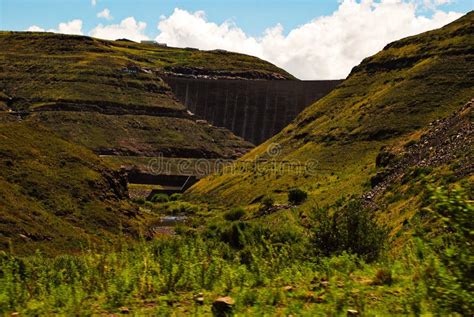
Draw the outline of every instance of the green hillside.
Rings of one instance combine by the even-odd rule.
[[[256,77],[260,74],[274,74],[287,78],[293,78],[288,73],[267,62],[257,58],[240,54],[158,47],[126,41],[106,41],[83,36],[77,36],[48,33],[18,32],[0,32],[1,60],[0,58],[1,72],[0,83],[3,93],[10,98],[8,105],[12,110],[33,109],[56,103],[81,103],[90,104],[95,102],[113,107],[131,108],[135,106],[157,108],[169,108],[178,109],[183,108],[170,95],[170,91],[156,74],[174,67],[185,67],[191,65],[196,68],[233,72],[254,72]]]
[[[73,36],[48,33],[14,32],[0,32],[0,110],[24,116],[27,121],[37,122],[52,129],[62,137],[87,147],[98,153],[126,154],[136,156],[154,156],[161,151],[171,156],[198,157],[238,157],[252,146],[227,130],[196,124],[196,119],[187,113],[184,106],[178,102],[167,85],[159,78],[162,73],[191,68],[201,71],[224,73],[228,76],[246,76],[250,78],[264,78],[268,77],[293,78],[289,74],[269,63],[253,57],[240,54],[217,51],[202,51],[144,45],[128,41],[105,41],[82,36]]]
[[[37,249],[52,253],[70,252],[116,240],[120,234],[138,237],[144,214],[128,202],[126,179],[118,172],[120,157],[126,156],[128,165],[140,161],[145,166],[152,157],[159,156],[199,158],[236,158],[247,152],[253,146],[225,129],[197,122],[173,96],[170,89],[160,78],[160,74],[192,65],[201,71],[224,72],[229,76],[276,76],[291,78],[289,74],[269,63],[253,57],[232,53],[166,48],[123,41],[105,41],[82,36],[24,32],[0,32],[0,230],[0,248],[5,250],[12,248],[13,253],[30,253]]]
[[[138,210],[124,200],[127,196],[126,180],[119,173],[108,168],[97,156],[87,149],[69,143],[55,136],[47,129],[27,123],[3,122],[0,126],[0,220],[0,248],[6,250],[10,249],[15,253],[30,253],[38,248],[51,253],[76,252],[90,245],[100,245],[118,236],[121,232],[138,236],[139,219]]]
[[[354,68],[348,78],[327,96],[309,107],[292,123],[281,132],[243,157],[242,161],[266,160],[285,161],[301,164],[312,162],[310,171],[292,170],[283,172],[269,169],[270,164],[258,163],[262,166],[256,173],[252,170],[225,172],[202,180],[191,189],[190,193],[197,196],[202,195],[232,204],[246,204],[257,202],[265,195],[273,196],[279,202],[285,202],[288,190],[293,187],[300,187],[309,193],[311,200],[319,204],[332,203],[344,195],[359,195],[370,188],[370,179],[375,173],[376,158],[382,147],[406,139],[409,134],[425,126],[430,122],[448,116],[474,97],[474,50],[473,25],[474,13],[471,13],[440,29],[414,36],[389,44],[379,53],[366,59],[358,66]]]

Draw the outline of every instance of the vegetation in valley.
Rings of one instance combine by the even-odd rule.
[[[221,221],[215,214],[206,220],[204,226],[181,228],[179,236],[163,236],[152,241],[131,244],[118,240],[113,251],[102,253],[87,248],[79,255],[66,255],[50,258],[40,253],[27,257],[20,258],[4,253],[0,254],[0,306],[3,313],[19,312],[28,315],[68,314],[72,313],[82,315],[112,313],[179,315],[191,314],[210,315],[213,301],[220,296],[230,296],[235,302],[231,312],[241,314],[301,315],[356,314],[377,315],[381,314],[472,313],[474,309],[470,282],[472,249],[466,247],[472,239],[470,219],[474,211],[472,207],[472,187],[438,187],[428,179],[429,185],[424,186],[422,206],[417,213],[432,213],[438,224],[426,226],[422,221],[405,232],[413,237],[398,256],[390,255],[387,248],[393,238],[383,238],[384,229],[372,221],[353,223],[352,244],[347,244],[347,236],[334,234],[337,250],[318,243],[326,225],[334,220],[332,214],[317,208],[303,231],[296,209],[270,215],[256,221],[251,221],[225,213]],[[351,199],[332,207],[351,215],[363,210]],[[374,233],[373,240],[358,235],[362,229]],[[429,233],[447,227],[452,228],[431,239]],[[161,210],[160,203],[152,207]],[[230,214],[242,214],[237,209]],[[363,220],[366,214],[361,214],[358,219]]]

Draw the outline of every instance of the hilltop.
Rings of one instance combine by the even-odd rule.
[[[191,188],[190,194],[200,199],[202,195],[234,205],[245,205],[257,203],[266,195],[274,197],[278,203],[285,203],[288,190],[296,186],[308,192],[312,201],[320,205],[333,203],[343,196],[360,195],[371,188],[371,178],[376,174],[376,159],[382,148],[405,140],[416,131],[425,127],[432,121],[446,117],[466,104],[474,95],[473,77],[474,45],[473,30],[474,13],[471,12],[458,20],[440,29],[414,36],[389,44],[379,53],[366,59],[351,72],[347,79],[328,95],[307,108],[288,126],[281,132],[243,157],[241,162],[268,161],[303,163],[312,162],[311,171],[269,172],[240,171],[236,169],[231,173],[223,173],[206,178]]]
[[[171,156],[198,157],[238,157],[252,146],[227,130],[196,124],[197,119],[187,113],[185,108],[173,95],[170,89],[159,76],[174,70],[190,69],[191,65],[196,69],[213,73],[225,73],[227,77],[232,76],[254,78],[293,78],[289,74],[269,63],[254,57],[222,51],[204,51],[154,46],[126,41],[106,41],[87,37],[46,33],[18,32],[0,32],[1,59],[0,96],[0,109],[21,115],[29,120],[48,126],[64,138],[85,146],[100,154],[143,156],[154,156],[164,151]],[[139,121],[134,115],[141,115]],[[189,135],[196,136],[191,141]]]

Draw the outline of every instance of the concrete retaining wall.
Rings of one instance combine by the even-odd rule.
[[[341,81],[337,80],[331,81],[267,80],[197,79],[165,76],[163,78],[172,89],[177,98],[192,112],[216,126],[222,126],[228,128],[236,134],[257,145],[263,142],[280,131],[287,125],[306,107],[323,97],[335,88]]]

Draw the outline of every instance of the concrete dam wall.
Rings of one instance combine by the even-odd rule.
[[[342,81],[338,80],[322,81],[272,80],[205,79],[164,76],[163,78],[171,88],[178,99],[192,112],[201,118],[216,126],[226,127],[239,136],[257,145],[268,139],[280,131],[294,119],[303,109],[329,93]]]

